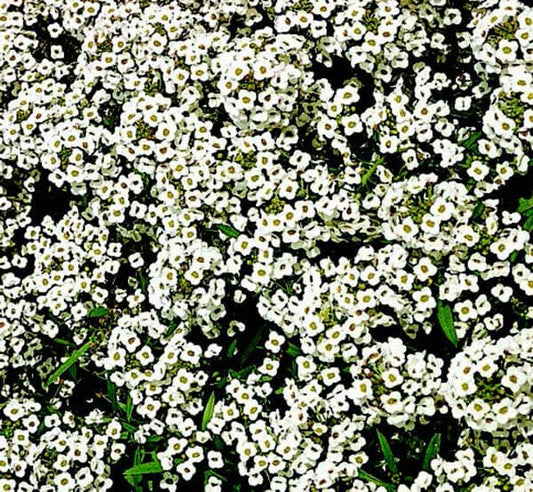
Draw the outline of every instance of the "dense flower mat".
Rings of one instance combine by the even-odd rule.
[[[247,491],[533,491],[532,394],[533,370],[533,247],[529,233],[533,227],[533,11],[525,1],[367,0],[3,0],[0,4],[0,490],[35,491]]]

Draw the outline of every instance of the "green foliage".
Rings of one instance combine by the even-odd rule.
[[[159,461],[157,459],[151,462],[143,463],[138,463],[124,472],[124,477],[132,487],[134,487],[135,492],[141,492],[146,489],[139,485],[144,475],[151,474],[160,474],[163,470]],[[136,456],[135,461],[139,460],[142,455],[136,452]]]
[[[391,473],[395,475],[399,473],[395,462],[395,459],[388,441],[386,437],[378,430],[376,430],[380,446],[386,463]]]
[[[249,344],[242,353],[240,360],[240,367],[242,368],[247,360],[253,352],[258,346],[263,336],[263,334],[267,326],[263,324],[258,328]]]
[[[215,402],[215,394],[213,391],[210,395],[203,414],[201,428],[204,432],[207,428],[207,426],[213,415]]]
[[[528,199],[521,198],[519,201],[519,206],[517,212],[521,214],[525,219],[525,223],[523,224],[523,228],[530,233],[533,229],[533,196]]]
[[[465,147],[466,149],[474,151],[477,151],[477,141],[481,138],[482,134],[481,132],[473,132],[465,141],[461,142],[461,145]]]
[[[359,470],[359,472],[358,477],[363,480],[374,483],[377,485],[384,487],[388,492],[392,492],[395,490],[395,486],[392,484],[385,482],[374,476],[362,470]]]
[[[83,354],[89,350],[93,343],[93,340],[89,340],[70,355],[65,362],[64,362],[52,373],[44,384],[45,387],[47,387],[54,382],[76,362]]]
[[[426,448],[423,460],[423,470],[428,471],[432,470],[430,466],[431,462],[438,454],[440,448],[441,440],[441,434],[436,432],[430,440]]]
[[[215,224],[215,227],[219,230],[225,235],[229,237],[236,238],[240,235],[240,232],[230,226],[222,224]]]
[[[457,348],[458,342],[457,334],[455,328],[451,309],[449,305],[443,303],[439,298],[437,301],[437,315],[440,326],[447,339]]]
[[[98,308],[94,308],[89,311],[88,316],[90,318],[100,318],[105,316],[109,314],[109,309],[101,307],[96,307]]]

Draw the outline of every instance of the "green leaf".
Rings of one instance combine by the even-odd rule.
[[[162,441],[164,438],[165,440],[165,436],[155,434],[157,435],[153,435],[147,438],[147,442],[154,443]]]
[[[89,311],[88,316],[90,318],[98,318],[106,316],[109,312],[109,309],[101,307],[97,307],[99,308],[94,308]]]
[[[527,211],[531,209],[533,209],[533,197],[532,197],[528,199],[520,198],[519,201],[519,205],[517,211],[517,212],[522,214]]]
[[[295,357],[301,354],[302,352],[302,350],[297,346],[291,343],[289,343],[287,349],[286,348],[286,353],[292,357]]]
[[[115,384],[108,380],[106,382],[107,388],[107,392],[113,411],[116,411],[119,407],[118,408],[118,403],[116,395],[116,388]]]
[[[246,377],[253,371],[254,367],[255,366],[251,365],[246,367],[245,367],[237,371],[231,369],[230,368],[229,373],[232,378],[238,379],[242,379]]]
[[[128,395],[126,405],[126,419],[129,424],[131,421],[133,409],[133,404],[132,399],[130,395]]]
[[[174,320],[171,320],[169,324],[169,326],[165,333],[164,337],[167,338],[168,338],[173,334],[176,329],[178,325],[177,324]]]
[[[77,371],[76,364],[72,364],[68,369],[68,373],[71,379],[71,380],[75,381],[77,378]]]
[[[163,470],[159,461],[158,460],[146,463],[142,463],[135,465],[124,472],[124,476],[138,475],[153,474],[161,473]]]
[[[49,377],[43,386],[47,387],[54,382],[66,371],[90,348],[94,341],[89,340],[70,355],[67,360],[60,365]]]
[[[135,426],[131,425],[130,424],[123,421],[121,423],[124,429],[130,433],[133,434],[135,433],[137,429]]]
[[[139,447],[138,446],[135,450],[134,455],[134,467],[137,465],[141,464],[144,456],[144,454],[143,450]]]
[[[480,201],[478,201],[473,211],[472,218],[475,219],[481,216],[485,208],[484,204]]]
[[[146,276],[142,272],[138,272],[139,276],[139,279],[142,293],[146,295],[147,294],[147,290],[148,280]]]
[[[240,365],[242,368],[244,364],[253,351],[256,349],[263,336],[264,331],[266,326],[263,323],[257,330],[250,343],[244,350],[241,357],[240,361]]]
[[[206,430],[207,426],[213,415],[215,402],[215,395],[214,390],[210,395],[208,401],[204,410],[201,427],[202,431]]]
[[[227,351],[227,357],[230,358],[232,357],[235,351],[237,343],[237,340],[233,340],[229,347]]]
[[[59,344],[68,346],[72,346],[75,345],[71,342],[70,341],[59,338],[54,338],[54,341]]]
[[[531,232],[533,229],[533,216],[530,216],[526,221],[523,226],[523,227],[526,231]]]
[[[457,348],[458,342],[457,334],[455,328],[451,309],[449,305],[443,304],[438,298],[437,303],[437,314],[438,320],[443,331],[445,335],[452,344]]]
[[[478,141],[482,134],[481,132],[476,132],[471,135],[470,135],[468,139],[462,142],[462,145],[469,150],[475,150],[477,139]]]
[[[361,185],[365,187],[367,183],[370,178],[374,173],[379,165],[383,163],[384,162],[384,158],[379,158],[374,162],[369,170],[362,176],[361,181]]]
[[[217,477],[218,478],[223,482],[227,482],[227,478],[212,470],[205,470],[204,473],[204,479],[206,484],[208,480],[208,479],[213,476]]]
[[[214,224],[214,226],[218,229],[224,234],[229,237],[236,238],[240,235],[240,232],[230,226],[222,224]]]
[[[392,451],[387,439],[379,430],[376,430],[380,446],[386,463],[391,472],[395,475],[399,472],[398,471]]]
[[[216,450],[221,451],[225,448],[224,443],[221,438],[217,435],[215,435],[213,442],[214,446]]]
[[[389,492],[393,492],[395,489],[394,485],[388,483],[383,481],[372,475],[362,470],[359,470],[358,477],[364,480],[375,483],[376,484],[385,487]]]
[[[431,462],[438,454],[440,448],[441,440],[441,433],[436,433],[430,440],[426,448],[422,466],[424,471],[431,471],[431,465],[430,467]]]

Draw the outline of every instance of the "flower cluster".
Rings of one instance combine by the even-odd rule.
[[[492,432],[529,427],[529,417],[532,411],[533,399],[531,380],[532,361],[530,356],[532,339],[531,329],[526,329],[513,336],[501,338],[494,342],[487,338],[476,340],[470,345],[466,347],[452,359],[447,379],[443,391],[454,417],[458,419],[464,418],[471,429]]]
[[[529,490],[531,486],[531,382],[533,266],[531,175],[533,148],[533,10],[522,1],[368,0],[233,0],[214,1],[182,0],[11,0],[0,5],[0,490],[212,490],[412,490]]]

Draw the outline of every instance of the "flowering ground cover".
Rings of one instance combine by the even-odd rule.
[[[519,0],[100,0],[0,0],[0,491],[319,491],[533,491],[533,432],[533,242],[533,9]]]

